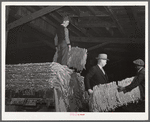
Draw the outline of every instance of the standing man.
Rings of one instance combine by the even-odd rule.
[[[121,87],[121,86],[118,87],[118,91],[123,91],[124,93],[129,92],[133,89],[137,87],[138,85],[139,87],[142,101],[143,100],[145,100],[145,74],[144,61],[140,59],[138,59],[132,62],[135,64],[135,67],[137,71],[137,73],[131,84],[125,87]]]
[[[89,71],[87,75],[85,77],[85,87],[89,94],[92,94],[93,92],[93,87],[96,85],[108,83],[108,77],[103,68],[106,64],[108,59],[107,58],[107,54],[99,54],[97,58],[96,58],[98,61],[97,65],[92,67]]]
[[[135,105],[137,106],[133,108],[137,111],[144,112],[145,110],[145,74],[144,61],[140,59],[138,59],[132,62],[135,64],[135,67],[137,71],[137,73],[131,84],[125,87],[123,87],[119,86],[118,89],[119,92],[123,91],[124,93],[129,92],[133,89],[137,87],[138,86],[139,86],[140,94],[140,98],[141,96],[140,101]]]
[[[58,53],[57,61],[56,62],[61,64],[63,65],[67,65],[68,53],[71,49],[71,46],[69,36],[69,32],[67,28],[67,27],[69,24],[69,18],[67,15],[65,18],[64,16],[62,23],[57,29],[56,35],[54,39],[55,43],[56,50]]]

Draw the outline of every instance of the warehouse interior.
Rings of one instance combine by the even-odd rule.
[[[53,62],[53,57],[55,53],[54,37],[55,37],[57,27],[61,24],[61,20],[63,16],[69,16],[71,20],[69,26],[68,25],[70,39],[72,47],[78,47],[87,49],[87,62],[85,68],[82,72],[82,76],[85,76],[87,72],[91,67],[97,63],[96,57],[101,53],[107,53],[109,60],[104,68],[108,75],[110,81],[118,81],[128,77],[131,77],[135,75],[136,71],[134,68],[133,61],[136,59],[141,59],[145,61],[145,10],[145,6],[34,6],[13,6],[6,6],[6,65],[21,64],[34,63],[38,63]]]
[[[145,6],[48,6],[7,6],[7,13],[9,13],[7,16],[7,36],[6,59],[6,64],[32,63],[52,62],[55,51],[54,41],[55,33],[57,27],[60,23],[63,16],[67,15],[72,19],[68,27],[69,28],[71,44],[72,48],[77,46],[88,50],[88,57],[86,67],[87,70],[96,63],[95,57],[100,53],[104,53],[108,54],[109,61],[105,68],[107,73],[111,75],[112,73],[121,74],[125,76],[119,76],[111,80],[117,80],[121,78],[125,77],[133,73],[132,66],[132,61],[138,58],[145,60]],[[39,15],[40,11],[43,14]]]

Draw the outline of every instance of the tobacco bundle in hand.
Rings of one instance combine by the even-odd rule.
[[[76,47],[72,47],[71,50],[70,52],[69,50],[68,59],[67,65],[70,67],[75,68],[79,71],[82,71],[85,67],[87,56],[87,50],[82,48]]]
[[[91,111],[97,112],[104,111],[109,111],[113,110],[118,107],[120,106],[127,105],[129,103],[133,102],[133,103],[138,101],[140,98],[140,94],[139,87],[134,88],[134,89],[129,92],[125,93],[121,92],[118,92],[116,82],[112,82],[107,84],[102,84],[98,85],[93,88],[93,94],[90,98],[90,101]],[[130,84],[133,80],[134,77],[130,77],[132,78],[127,78],[121,81],[118,81],[118,84],[121,86],[126,86]]]
[[[118,98],[120,102],[121,103],[127,105],[129,103],[133,102],[133,103],[138,101],[140,98],[140,94],[139,87],[137,87],[135,88],[129,92],[125,93],[125,94],[122,92],[118,92]],[[127,78],[121,81],[118,81],[118,85],[124,87],[130,85],[134,78],[135,77],[130,77],[132,78]]]

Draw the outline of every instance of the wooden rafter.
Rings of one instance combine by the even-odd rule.
[[[103,50],[113,52],[127,53],[135,53],[136,51],[136,54],[138,50],[139,53],[140,51],[144,51],[144,49],[139,49],[141,50],[137,49],[139,50],[136,49],[136,50],[134,49],[130,49],[129,51],[129,49],[115,48],[106,48]]]
[[[103,12],[99,11],[95,11],[93,7],[91,6],[87,6],[87,7],[94,15],[99,17],[100,16],[111,16]]]
[[[44,16],[43,16],[40,18],[44,20],[43,21],[47,22],[47,24],[50,24],[54,26],[55,27],[57,27],[57,25],[49,19]],[[32,7],[27,6],[26,8],[32,12],[36,12],[36,10]]]
[[[86,14],[77,15],[71,14],[73,15],[70,14],[68,15],[72,18],[77,18],[81,17],[79,18],[86,17],[109,17],[110,15],[105,16],[97,14],[96,15],[88,14],[90,15]]]
[[[104,21],[98,20],[100,21],[93,21],[95,20],[89,22],[85,23],[87,22],[82,22],[78,23],[78,26],[83,27],[116,27],[116,24],[115,24],[111,22]]]
[[[73,23],[70,22],[70,24],[68,28],[68,29],[79,36],[83,35],[81,36],[87,36],[85,30],[84,32],[73,24]],[[52,17],[56,19],[60,24],[61,22],[62,16],[61,18],[60,20],[57,15],[60,15],[61,16],[59,13],[55,13],[57,14],[51,14]]]
[[[138,39],[132,38],[109,38],[95,37],[90,37],[92,38],[88,37],[70,37],[71,41],[74,42],[81,43],[79,42],[93,43],[100,43],[109,42],[120,43],[118,44],[123,43],[145,43],[145,39],[143,38]]]
[[[23,26],[23,29],[29,31],[27,32],[31,32],[29,33],[33,35],[36,33],[35,39],[36,38],[42,40],[42,43],[46,43],[50,48],[55,49],[54,46],[55,45],[48,40],[52,39],[51,35],[50,34],[45,32],[41,29],[38,27],[37,27],[30,23],[30,24]],[[11,15],[11,16],[17,18],[15,17],[21,18],[19,16],[15,16]],[[33,31],[30,31],[31,30]]]
[[[86,36],[90,37],[93,36],[88,33],[86,33],[87,31],[83,28],[79,28],[80,26],[77,27],[75,24],[76,23],[72,23],[73,26],[83,33],[84,33],[85,37]],[[80,17],[81,15],[81,13],[79,9],[77,8],[79,7],[75,7],[71,6],[69,7],[76,13],[77,17]]]
[[[90,28],[94,31],[93,32],[98,36],[96,37],[100,36],[99,31],[98,31],[93,27]]]
[[[92,27],[96,27],[98,26],[92,26],[94,23],[92,20],[94,18],[95,18],[96,14],[95,9],[94,11],[93,7],[89,6],[87,8],[93,13],[94,17],[92,17],[93,18],[88,21],[88,24],[85,25],[87,25],[89,26],[81,26],[84,25],[86,23],[82,24],[84,23],[80,24],[78,24],[78,26],[85,27],[91,27],[91,28],[93,31],[93,33],[94,31],[96,35],[97,34],[99,36],[98,32]],[[89,25],[90,25],[89,22],[91,22],[92,21],[92,25],[90,26]]]
[[[61,18],[59,17],[55,14],[49,14],[50,16],[54,18],[57,22],[61,23]],[[74,29],[75,28],[69,28],[70,32],[71,30],[75,35],[80,36],[81,33],[77,33]],[[40,9],[43,9],[45,7],[39,6]],[[49,18],[48,15],[47,18]],[[58,14],[58,13],[57,12],[57,14]],[[58,26],[58,25],[57,24],[57,26]]]
[[[90,37],[92,36],[88,33],[87,32],[84,28],[80,29],[82,28],[77,27],[74,23],[70,22],[72,26],[72,30],[74,28],[78,31],[80,32],[78,33],[82,33],[84,36],[88,36]],[[59,14],[59,13],[58,12],[58,14]]]
[[[74,12],[77,16],[78,18],[80,15],[80,11],[74,6],[70,6],[70,7]]]
[[[91,22],[79,24],[79,26],[83,27],[81,26],[85,27],[106,27],[106,28],[111,35],[113,34],[113,30],[109,28],[112,27],[116,27],[116,25],[114,23],[105,21],[89,21]],[[93,13],[96,18],[98,13],[100,16],[109,16],[109,15],[102,12],[96,12],[93,7],[89,6],[87,8]],[[93,28],[92,29],[94,30],[92,31],[98,32]]]
[[[95,46],[91,47],[86,50],[91,51],[104,46],[110,43],[111,42],[104,42],[106,43],[99,44]]]
[[[116,24],[118,28],[124,37],[125,37],[125,32],[123,28],[119,22],[119,21],[117,17],[109,5],[108,7],[104,7],[109,14],[110,12],[110,16],[111,15],[113,20]]]
[[[31,21],[44,15],[51,12],[56,10],[62,7],[63,6],[58,6],[54,7],[50,6],[51,7],[47,7],[40,10],[29,15],[23,17],[9,24],[7,28],[8,30],[13,29],[13,28],[21,25]]]
[[[94,17],[91,18],[94,18],[95,18],[96,14],[95,9],[94,11],[93,7],[88,6],[87,8],[93,13]],[[90,29],[94,30],[92,31],[96,33],[94,34],[97,34],[99,37],[99,33],[95,30],[93,26],[88,26],[90,27],[92,28]],[[78,26],[82,26],[82,25],[83,23],[82,24],[78,24]],[[89,25],[89,21],[88,24],[85,25]],[[85,26],[83,26],[83,27],[87,27]],[[93,19],[91,19],[91,20],[92,20]],[[93,22],[92,23],[93,25]],[[97,27],[97,26],[96,25],[96,27]]]
[[[51,23],[47,20],[49,19],[47,19],[43,16],[39,18],[30,22],[30,23],[27,24],[31,24],[29,25],[33,26],[39,30],[42,30],[43,32],[44,33],[51,36],[53,38],[55,34],[56,28],[50,24]],[[33,12],[35,11],[31,8],[26,8],[27,11]],[[40,25],[38,21],[41,21],[41,23]],[[44,26],[41,25],[44,23]]]
[[[109,44],[114,44],[112,43],[119,44],[130,44],[131,42],[132,41],[121,41],[123,42],[117,41],[107,41],[109,42],[105,42],[101,44],[99,44],[95,46],[91,47],[86,50],[90,51],[98,48],[105,46]],[[135,43],[133,40],[132,43],[132,44],[143,43],[145,42],[141,41],[137,41],[136,39]]]
[[[139,25],[139,20],[137,16],[137,12],[135,11],[133,7],[128,7],[130,6],[126,7],[125,7],[127,14],[128,15],[132,25],[135,30],[135,31],[139,32],[136,34],[140,35],[139,34],[143,36],[143,35],[140,30],[141,30],[140,23]]]

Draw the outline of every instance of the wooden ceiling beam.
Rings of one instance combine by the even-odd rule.
[[[82,36],[80,35],[84,36],[87,36],[86,32],[87,31],[83,29],[82,31],[80,28],[79,28],[74,24],[70,21],[70,23],[68,27],[69,30],[77,34],[79,35],[77,36]],[[55,14],[56,15],[52,14],[54,15],[50,15],[59,21],[60,22],[62,21],[56,17],[58,16]],[[62,20],[62,14],[61,16],[58,12],[57,15],[58,13],[61,17]]]
[[[125,32],[122,26],[119,22],[118,18],[117,17],[110,6],[106,7],[104,7],[108,13],[110,13],[111,16],[114,22],[114,24],[115,22],[117,26],[121,33],[122,33],[123,37],[126,37]]]
[[[139,50],[135,49],[130,49],[129,51],[129,49],[115,48],[105,48],[104,51],[116,52],[123,53],[132,53],[143,52],[144,51],[144,47],[143,49],[137,49]]]
[[[92,35],[88,33],[87,32],[84,28],[80,28],[75,25],[72,21],[70,21],[71,27],[72,25],[71,31],[74,27],[77,31],[79,31],[80,34],[81,32],[84,36],[88,37],[86,36],[91,37],[92,37]],[[60,15],[59,12],[58,14]]]
[[[44,20],[43,21],[47,22],[49,24],[54,25],[52,26],[57,27],[57,25],[49,19],[44,16],[43,16],[40,18]],[[36,10],[32,7],[27,6],[26,8],[32,12],[36,12]]]
[[[59,17],[55,14],[50,13],[49,15],[55,19],[55,20],[61,24],[61,19],[63,19]],[[67,28],[75,34],[75,35],[80,36],[81,36],[81,33],[76,32],[74,29],[75,28]],[[40,9],[43,9],[45,7],[39,6]],[[59,14],[58,12],[57,14]],[[58,26],[58,25],[57,24],[57,26]]]
[[[111,41],[105,42],[101,44],[99,44],[95,46],[91,47],[87,49],[89,51],[94,50],[101,47],[111,44],[115,43],[116,44],[131,44],[129,43],[135,44],[140,43],[144,43],[146,42],[139,41],[135,40],[137,41],[132,42],[134,41]]]
[[[101,21],[102,20],[96,21],[92,20],[89,22],[80,22],[79,21],[78,26],[83,27],[116,27],[116,24],[112,23],[113,22]]]
[[[74,30],[71,26],[70,28],[71,25],[69,25],[68,29],[74,33],[75,35],[80,36],[81,36],[82,33],[80,33],[76,31],[75,32],[75,28]],[[59,19],[56,15],[52,14],[51,15],[52,17],[60,23],[61,23],[61,19]]]
[[[106,43],[99,44],[95,46],[91,47],[86,50],[91,51],[104,46],[108,44],[110,44],[110,42],[104,42]]]
[[[95,16],[111,16],[103,12],[99,11],[95,11],[94,7],[92,6],[87,6],[87,7],[94,15]]]
[[[78,9],[74,6],[70,6],[70,7],[73,11],[78,17],[80,16],[80,12],[79,9]]]
[[[83,24],[86,23],[86,25],[88,25],[89,21],[91,21],[93,19],[93,17],[95,17],[95,11],[94,12],[90,10],[93,14],[94,16],[89,18],[89,16],[88,17],[89,19],[88,19],[88,21],[85,22],[85,21],[84,22],[81,22],[81,19],[80,19],[80,22],[75,23],[78,27],[86,27],[86,28],[91,28],[90,30],[94,34],[94,36],[96,35],[96,36],[98,36],[97,32],[93,28],[91,28],[91,26],[82,26]],[[80,14],[81,12],[78,13],[78,16],[81,16],[81,15],[87,15],[87,14]],[[87,7],[88,9],[90,9],[90,7],[89,8]],[[91,8],[93,10],[92,7]],[[89,31],[89,29],[88,30]],[[80,22],[81,22],[81,23]],[[94,33],[93,32],[94,32]]]
[[[36,35],[35,37],[38,39],[40,39],[44,42],[42,43],[46,43],[50,48],[55,49],[54,44],[51,42],[50,41],[52,38],[52,41],[54,36],[50,33],[48,33],[44,31],[40,28],[32,23],[27,24],[29,25],[24,25],[23,28],[33,34],[34,33],[35,35],[35,33],[34,32],[39,33],[41,34],[36,34]],[[20,18],[20,16],[19,15],[15,16],[11,15],[11,16],[16,18]],[[32,29],[35,31],[30,31]],[[48,39],[43,39],[46,38]]]
[[[136,39],[134,38],[109,38],[95,37],[70,37],[71,42],[75,42],[80,43],[80,42],[93,43],[100,43],[109,42],[113,42],[116,43],[114,42],[121,43],[145,43],[145,39],[143,38]]]
[[[111,22],[101,21],[96,21],[96,22],[91,20],[89,24],[89,22],[87,23],[86,23],[85,27],[89,27],[87,26],[92,27],[106,27],[107,30],[110,34],[112,36],[114,32],[113,31],[110,27],[116,27],[116,25],[115,24]],[[86,7],[96,16],[96,14],[104,15],[102,14],[104,13],[100,13],[94,10],[94,8],[90,6]],[[78,26],[82,26],[85,24],[83,23]]]
[[[90,17],[109,17],[110,15],[105,16],[97,14],[93,15],[82,14],[80,15],[69,15],[69,17],[74,18],[78,18],[81,17],[79,18]]]
[[[96,35],[96,37],[99,37],[100,35],[98,31],[93,27],[91,27],[91,28]]]
[[[77,27],[76,24],[71,22],[72,25],[86,36],[91,37],[93,36],[88,33],[87,32],[84,28],[79,28],[80,26]],[[78,17],[81,15],[81,11],[77,8],[79,7],[75,7],[71,6],[70,7],[75,13]]]
[[[63,6],[54,6],[56,7],[49,6],[51,7],[46,7],[29,15],[23,17],[11,23],[7,26],[8,31],[9,30],[21,25],[31,21],[35,19],[43,16],[44,15],[56,10],[62,7]]]
[[[135,11],[133,7],[128,6],[126,7],[125,8],[125,9],[127,13],[127,15],[128,15],[132,25],[135,30],[135,32],[139,32],[136,34],[139,35],[139,33],[142,37],[143,35],[141,32],[141,28],[139,20],[137,16],[137,12]]]

